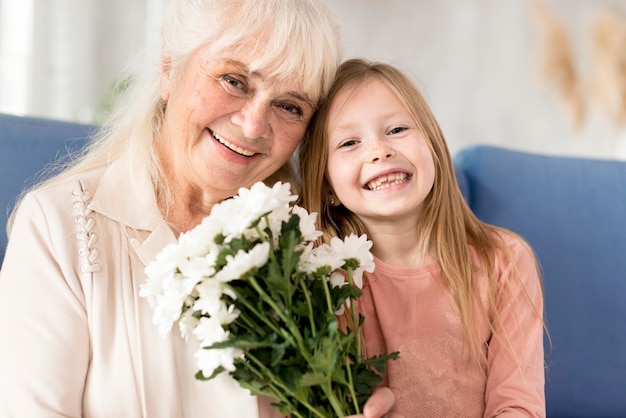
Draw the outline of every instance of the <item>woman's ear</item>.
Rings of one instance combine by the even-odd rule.
[[[160,79],[160,94],[162,99],[166,102],[168,101],[170,95],[171,81],[171,58],[168,54],[162,53],[161,56]]]

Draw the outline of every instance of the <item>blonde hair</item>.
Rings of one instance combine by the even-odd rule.
[[[327,93],[341,59],[341,38],[337,23],[323,0],[171,0],[166,13],[159,45],[148,46],[138,61],[137,70],[129,75],[130,84],[116,102],[110,115],[80,155],[74,156],[73,162],[53,168],[57,175],[35,187],[62,181],[71,176],[117,163],[120,170],[127,170],[129,182],[133,180],[136,172],[149,173],[159,196],[165,196],[167,211],[169,191],[164,179],[154,145],[159,135],[166,107],[160,95],[160,73],[162,56],[167,58],[172,78],[177,78],[194,52],[201,47],[210,44],[216,50],[234,54],[241,48],[252,48],[254,62],[248,63],[251,71],[262,70],[266,76],[294,80],[299,83],[313,104]],[[287,175],[291,173],[291,162],[287,161],[279,173]],[[18,200],[6,228],[10,228]],[[130,184],[137,188],[142,186]]]
[[[305,138],[300,145],[299,156],[301,178],[303,183],[299,204],[310,211],[319,213],[319,228],[324,234],[320,241],[329,241],[334,235],[343,238],[351,233],[362,234],[367,233],[366,228],[356,215],[342,205],[336,206],[330,204],[331,187],[326,174],[328,134],[326,130],[331,104],[336,96],[373,78],[383,82],[396,94],[414,120],[426,139],[434,160],[435,176],[433,188],[425,200],[419,223],[419,251],[425,256],[432,251],[441,266],[445,284],[451,292],[459,310],[473,360],[478,364],[484,359],[483,342],[477,337],[478,322],[486,319],[493,334],[501,326],[496,307],[496,296],[499,290],[495,271],[497,265],[510,256],[508,248],[500,238],[499,229],[484,223],[475,216],[464,200],[457,183],[452,160],[442,132],[428,105],[414,84],[399,70],[387,64],[370,62],[362,59],[350,59],[339,67],[334,83],[328,95],[322,102]],[[481,295],[478,280],[478,276],[486,278],[486,307],[481,302]],[[473,246],[480,264],[476,267],[472,262],[470,250]],[[474,307],[484,314],[484,318],[476,318]]]

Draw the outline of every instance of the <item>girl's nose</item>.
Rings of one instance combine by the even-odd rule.
[[[269,130],[270,132],[269,119],[270,106],[261,100],[249,100],[239,111],[235,112],[232,118],[233,123],[241,127],[244,135],[248,138],[254,139],[263,137],[267,137]]]
[[[372,147],[371,158],[371,162],[375,162],[387,159],[392,157],[395,155],[395,151],[387,145],[385,141],[380,139],[376,139]]]

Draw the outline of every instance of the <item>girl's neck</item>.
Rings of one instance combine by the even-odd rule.
[[[370,232],[369,237],[373,243],[372,253],[375,257],[388,264],[393,266],[407,268],[418,268],[430,263],[435,259],[431,254],[422,254],[419,246],[418,233],[416,229],[409,229],[401,232],[397,231],[378,231]]]

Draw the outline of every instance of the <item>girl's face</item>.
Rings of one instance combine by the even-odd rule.
[[[337,95],[330,107],[328,128],[328,152],[327,175],[332,187],[340,202],[359,217],[369,229],[382,222],[400,220],[404,222],[418,219],[423,202],[433,187],[435,174],[434,162],[428,144],[409,113],[392,90],[377,78],[371,78],[355,88],[350,88]]]
[[[160,152],[164,167],[174,189],[181,189],[200,200],[220,200],[236,194],[239,187],[249,186],[270,176],[288,160],[303,136],[314,109],[314,104],[309,101],[298,84],[290,81],[268,77],[261,73],[249,73],[247,66],[251,59],[245,52],[234,54],[221,54],[204,47],[195,52],[176,80],[165,62],[161,78],[161,96],[167,103]]]

